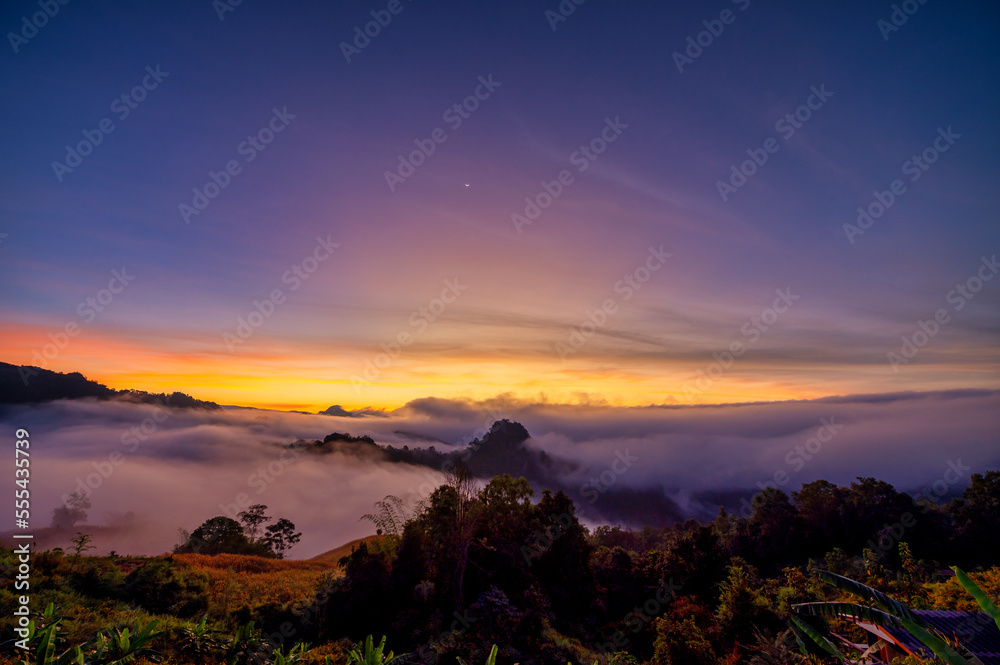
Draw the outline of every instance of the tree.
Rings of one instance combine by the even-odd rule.
[[[77,532],[76,536],[71,541],[74,545],[73,550],[75,558],[78,558],[87,551],[95,548],[95,546],[89,544],[92,538],[89,534],[85,534],[81,532]]]
[[[728,646],[737,645],[748,645],[754,642],[757,629],[775,628],[780,625],[775,615],[770,610],[770,601],[762,594],[762,583],[755,568],[738,559],[734,559],[729,568],[729,577],[721,586],[716,616]]]
[[[787,495],[779,489],[768,487],[754,497],[754,505],[758,507],[750,519],[757,541],[756,552],[759,562],[775,572],[784,564],[801,559],[803,525],[801,517],[795,507],[790,503]]]
[[[454,545],[456,556],[454,575],[455,607],[463,606],[464,577],[469,557],[469,550],[478,520],[481,506],[477,499],[475,483],[467,467],[460,462],[452,471],[447,474],[448,486],[453,488],[457,501],[455,505],[455,540]]]
[[[87,518],[87,510],[91,508],[91,503],[89,497],[80,490],[69,495],[64,495],[64,505],[54,508],[51,526],[56,529],[69,529],[75,526],[76,524],[85,522]]]
[[[801,490],[792,492],[793,501],[804,522],[806,549],[812,554],[821,554],[827,552],[836,544],[843,545],[845,540],[844,517],[844,509],[847,491],[825,480],[818,480],[802,485]]]
[[[970,486],[965,489],[961,498],[952,501],[952,512],[956,523],[957,539],[962,546],[964,558],[974,564],[984,564],[1000,550],[1000,471],[992,470],[982,474],[972,474]]]
[[[656,619],[656,638],[654,644],[655,653],[652,662],[656,665],[713,665],[718,662],[711,641],[691,617],[675,619],[671,618]]]
[[[546,535],[544,552],[540,553],[533,567],[536,571],[535,576],[549,596],[556,619],[562,627],[578,626],[586,618],[589,599],[596,593],[593,571],[590,565],[591,546],[587,538],[588,533],[576,516],[573,501],[561,490],[554,494],[546,488],[536,508],[536,522],[540,528],[538,533]]]
[[[299,541],[302,533],[295,533],[295,525],[289,520],[285,518],[280,518],[275,524],[267,527],[264,541],[273,552],[278,559],[283,559],[285,553]]]
[[[224,516],[217,516],[207,520],[190,534],[186,542],[176,547],[174,551],[178,553],[185,553],[190,552],[214,555],[222,553],[241,554],[254,554],[265,556],[271,554],[270,548],[263,544],[256,544],[250,541],[244,533],[243,527],[236,521]]]
[[[271,518],[264,513],[268,506],[262,504],[255,504],[250,506],[247,510],[240,512],[237,516],[242,523],[245,535],[252,541],[256,540],[262,524],[268,522]]]
[[[376,512],[363,515],[360,519],[371,521],[376,528],[376,534],[380,536],[385,535],[394,540],[398,540],[402,534],[404,525],[409,519],[402,499],[394,495],[387,495],[384,499],[375,502]]]

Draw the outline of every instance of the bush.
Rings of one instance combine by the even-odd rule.
[[[189,570],[178,570],[174,564],[164,559],[152,559],[130,573],[126,579],[126,593],[128,598],[148,611],[157,614],[169,614],[186,618],[203,612],[208,608],[209,596],[209,579],[207,574]]]
[[[82,559],[82,568],[74,571],[71,575],[71,585],[74,590],[82,594],[95,598],[116,600],[124,597],[126,578],[120,569],[114,563],[104,563],[94,559]]]

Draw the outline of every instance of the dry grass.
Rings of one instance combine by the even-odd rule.
[[[323,578],[331,574],[340,575],[340,571],[336,564],[319,561],[286,561],[249,556],[223,554],[212,556],[197,554],[176,554],[173,559],[179,566],[208,574],[211,581],[211,604],[225,612],[247,605],[253,606],[268,602],[280,604],[311,601],[318,585]]]
[[[349,555],[358,546],[364,542],[371,549],[381,541],[387,540],[389,536],[381,536],[373,535],[351,541],[339,547],[316,556],[308,560],[310,562],[327,562],[337,564],[341,558]]]

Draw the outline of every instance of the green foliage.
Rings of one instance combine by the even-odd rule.
[[[263,631],[255,626],[251,620],[249,623],[238,628],[226,647],[225,658],[226,665],[258,665],[262,662],[266,663],[273,650],[270,644],[263,636]]]
[[[183,618],[193,616],[207,609],[209,581],[207,574],[188,570],[180,570],[171,562],[161,558],[146,561],[130,573],[126,578],[126,592],[129,599],[153,613],[162,614],[169,614]]]
[[[756,652],[750,661],[750,665],[803,665],[807,663],[821,663],[828,662],[828,659],[822,661],[812,656],[799,653],[793,648],[796,642],[803,646],[796,633],[797,627],[782,632],[772,639],[760,631],[757,636]]]
[[[183,626],[177,643],[180,651],[185,654],[205,661],[209,655],[221,652],[226,642],[221,636],[224,632],[211,626],[207,623],[208,615],[204,614],[196,625],[189,622]]]
[[[96,558],[82,559],[79,563],[74,563],[72,571],[69,575],[69,580],[72,587],[77,592],[96,599],[120,599],[124,597],[126,581],[125,577],[120,568],[113,563]]]
[[[95,548],[95,546],[89,544],[92,538],[89,534],[85,534],[81,532],[77,532],[75,537],[70,541],[74,544],[73,551],[74,555],[77,559],[84,553]]]
[[[272,658],[273,665],[294,665],[303,661],[309,650],[309,645],[304,642],[298,642],[290,648],[287,652],[280,648],[273,649]]]
[[[721,586],[716,616],[723,631],[738,643],[748,644],[753,640],[755,631],[759,628],[775,624],[774,617],[770,609],[771,601],[762,594],[762,585],[756,570],[744,562],[736,560],[729,568],[729,577]]]
[[[389,665],[403,656],[396,656],[390,650],[388,654],[384,654],[386,639],[383,635],[378,646],[374,645],[373,635],[368,635],[362,649],[362,645],[356,645],[348,654],[348,665]]]
[[[56,656],[57,644],[60,640],[59,631],[64,618],[56,618],[54,605],[50,603],[41,617],[46,620],[46,625],[39,629],[35,620],[30,620],[28,628],[28,647],[33,647],[35,665],[124,665],[133,661],[139,656],[152,654],[151,643],[164,633],[155,631],[157,620],[151,620],[140,631],[133,633],[127,628],[121,629],[112,629],[109,634],[99,633],[91,640],[83,645],[71,646]],[[23,664],[28,665],[28,661],[24,659]]]
[[[376,533],[397,540],[402,536],[403,528],[409,518],[404,507],[404,502],[400,497],[393,495],[388,495],[383,499],[375,502],[376,511],[364,515],[359,519],[370,521],[376,528]]]
[[[253,541],[245,535],[243,526],[234,520],[224,516],[216,516],[205,521],[188,536],[185,542],[175,548],[175,553],[197,553],[209,555],[214,555],[222,553],[256,555],[266,556],[272,553],[264,543],[258,543]]]
[[[66,619],[38,617],[32,627],[32,661],[43,638],[42,663],[72,665],[100,651],[107,658],[125,657],[151,619],[168,634],[146,646],[164,654],[166,662],[280,665],[320,661],[326,654],[339,665],[354,651],[352,663],[387,662],[386,638],[398,649],[420,652],[408,662],[455,662],[457,655],[472,663],[493,662],[591,663],[596,649],[619,652],[612,662],[796,665],[832,655],[819,646],[827,634],[824,620],[854,615],[880,624],[907,627],[938,650],[965,653],[904,614],[912,607],[949,608],[964,593],[953,580],[947,594],[926,583],[943,581],[939,561],[995,563],[995,553],[960,554],[964,546],[1000,531],[1000,512],[995,511],[1000,475],[990,471],[952,503],[918,506],[887,484],[864,478],[846,488],[816,480],[789,497],[776,490],[759,494],[752,514],[721,512],[709,523],[690,521],[660,528],[598,527],[591,535],[577,518],[572,498],[545,490],[536,504],[526,479],[500,475],[482,486],[458,472],[409,517],[398,499],[387,496],[368,517],[386,537],[359,547],[344,559],[335,584],[303,590],[316,600],[305,608],[261,593],[222,596],[226,584],[281,564],[257,560],[218,582],[218,604],[209,605],[209,581],[223,562],[184,557],[145,558],[74,556],[41,551],[32,557],[32,601],[67,608]],[[267,526],[266,506],[258,503],[241,515],[242,524],[221,516],[205,521],[177,550],[207,554],[229,551],[283,557],[300,536],[286,519]],[[298,638],[322,643],[316,652],[301,642],[280,649],[263,637],[291,620]],[[857,604],[840,602],[839,592],[810,573],[823,567],[822,578],[861,596]],[[7,617],[17,602],[14,592],[0,588],[0,611]],[[0,571],[16,570],[17,561],[10,549],[0,549]],[[900,536],[898,511],[912,511],[917,523]],[[980,584],[991,593],[999,569],[986,574]],[[812,649],[809,655],[794,654],[796,638]],[[298,579],[295,564],[274,573]],[[957,569],[957,579],[975,596],[967,577]],[[878,538],[888,532],[894,545],[887,549]],[[10,620],[0,617],[0,629],[9,633]],[[365,636],[387,635],[379,646]]]
[[[265,515],[266,505],[256,503],[238,515],[243,524],[225,516],[217,516],[207,520],[191,533],[181,530],[182,542],[174,548],[174,553],[197,553],[209,555],[228,554],[251,555],[266,557],[284,558],[285,553],[299,541],[302,534],[295,532],[295,525],[287,518],[280,518],[277,523],[268,526],[261,533],[261,526],[271,518]]]
[[[807,623],[801,620],[797,617],[793,616],[791,619],[792,624],[799,630],[815,642],[818,646],[841,662],[844,662],[845,658],[843,654],[839,651],[833,643]]]
[[[959,582],[976,601],[979,605],[995,622],[1000,629],[1000,609],[987,595],[967,574],[956,566],[952,566],[952,570],[954,571]]]
[[[158,621],[153,619],[137,633],[131,633],[128,628],[112,630],[110,636],[99,634],[91,644],[90,654],[87,661],[94,664],[118,665],[132,662],[139,655],[151,652],[150,646],[153,640],[164,633],[155,631]],[[85,651],[89,650],[84,646]]]
[[[491,650],[488,656],[486,661],[486,665],[495,665],[498,651],[497,645],[493,645]],[[462,658],[456,658],[459,664],[460,665],[468,665]]]
[[[691,617],[675,619],[659,619],[656,624],[656,639],[654,643],[654,657],[652,661],[655,665],[716,665],[717,659],[711,640]]]
[[[850,579],[824,571],[817,571],[821,578],[840,589],[864,599],[895,619],[895,624],[903,627],[932,651],[939,658],[949,665],[968,665],[968,661],[954,648],[942,639],[925,628],[924,623],[903,604],[873,588]],[[838,604],[844,607],[838,608],[848,611],[853,617],[870,616],[875,617],[871,608],[863,606],[850,606],[850,604]],[[807,605],[810,612],[834,612],[835,608],[824,608],[824,603],[812,603]],[[961,650],[968,652],[964,647],[958,646]]]

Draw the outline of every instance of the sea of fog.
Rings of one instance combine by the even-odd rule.
[[[77,490],[90,494],[89,524],[120,527],[96,533],[97,553],[155,554],[170,550],[179,540],[178,529],[192,530],[210,516],[236,512],[239,501],[267,504],[270,516],[290,518],[304,535],[290,557],[307,558],[373,532],[372,524],[359,519],[387,494],[401,495],[411,507],[445,478],[439,471],[399,464],[379,463],[338,454],[318,455],[290,452],[288,445],[300,439],[321,439],[332,431],[371,436],[377,443],[446,449],[481,436],[495,419],[506,418],[522,423],[533,436],[529,443],[559,458],[577,461],[581,470],[564,479],[565,486],[582,488],[572,499],[582,502],[584,485],[595,479],[637,488],[660,487],[693,517],[715,513],[703,500],[705,493],[756,488],[769,484],[790,492],[820,477],[844,485],[858,476],[874,476],[911,492],[936,486],[958,491],[974,473],[1000,468],[997,422],[1000,411],[1000,391],[953,391],[840,397],[819,400],[741,405],[630,408],[521,402],[503,397],[483,402],[421,399],[386,414],[340,417],[239,408],[205,411],[108,401],[72,400],[2,408],[0,416],[10,443],[5,476],[13,480],[13,440],[17,427],[30,431],[32,527],[45,527],[65,496]]]

